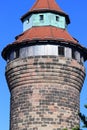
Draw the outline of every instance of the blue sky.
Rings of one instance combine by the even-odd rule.
[[[0,4],[0,54],[2,50],[7,44],[14,42],[14,37],[22,32],[22,24],[20,20],[20,17],[28,11],[35,1],[36,0],[25,0],[27,1],[19,0],[20,1],[16,0],[12,1],[13,0],[2,0]],[[78,39],[83,46],[87,47],[87,0],[56,0],[56,1],[65,12],[70,16],[71,22],[71,23],[68,28],[69,33],[74,37]],[[9,130],[9,122],[10,104],[10,95],[7,84],[5,78],[4,73],[5,75],[5,70],[6,62],[2,59],[1,55],[0,58],[0,96],[0,130]],[[84,104],[86,104],[87,102],[87,77],[86,77],[81,94],[80,98],[81,100],[81,111],[85,113],[87,113],[84,108]],[[86,74],[87,72],[87,61],[85,64],[86,70]]]

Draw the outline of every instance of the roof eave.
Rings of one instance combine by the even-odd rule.
[[[64,45],[68,45],[76,47],[81,50],[82,50],[82,51],[84,54],[85,62],[87,59],[87,48],[84,47],[79,44],[73,44],[73,42],[69,41],[64,41],[60,40],[62,41],[56,40],[47,40],[49,39],[42,41],[44,40],[33,40],[27,41],[29,40],[25,41],[22,41],[20,45],[20,43],[15,41],[14,43],[10,44],[3,49],[2,53],[2,57],[6,60],[6,56],[10,49],[11,50],[15,48],[20,48],[20,46],[29,45],[34,45],[38,43],[40,44],[41,43],[42,45],[42,42],[47,44],[48,43],[53,44],[51,43],[55,42],[55,44],[59,44],[59,43]]]

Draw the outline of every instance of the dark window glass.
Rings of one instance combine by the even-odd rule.
[[[42,15],[40,15],[40,20],[44,20],[44,16]]]
[[[56,16],[56,21],[59,21],[59,16]]]
[[[72,49],[72,58],[75,59],[75,51],[76,50]]]
[[[19,58],[19,50],[14,51],[16,52],[16,58]]]
[[[60,56],[64,56],[64,47],[60,46],[58,48],[58,53]]]

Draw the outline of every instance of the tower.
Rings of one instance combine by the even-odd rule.
[[[21,17],[23,25],[23,33],[16,37],[15,41],[4,48],[2,54],[3,58],[7,61],[6,72],[6,77],[11,95],[11,101],[10,124],[10,130],[61,130],[64,128],[68,128],[69,130],[73,127],[79,125],[79,119],[78,115],[79,109],[79,97],[80,93],[84,80],[85,76],[85,72],[84,63],[87,58],[87,49],[81,46],[78,41],[71,36],[67,31],[67,26],[70,22],[69,16],[64,12],[60,8],[56,3],[55,0],[37,0],[31,10]]]

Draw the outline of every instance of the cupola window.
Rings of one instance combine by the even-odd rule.
[[[40,15],[40,21],[44,20],[44,15]]]
[[[56,20],[58,23],[59,19],[59,16],[56,16]]]
[[[26,21],[27,25],[29,23],[29,19],[27,19]]]
[[[64,56],[64,47],[60,46],[58,48],[58,53],[60,56]]]

